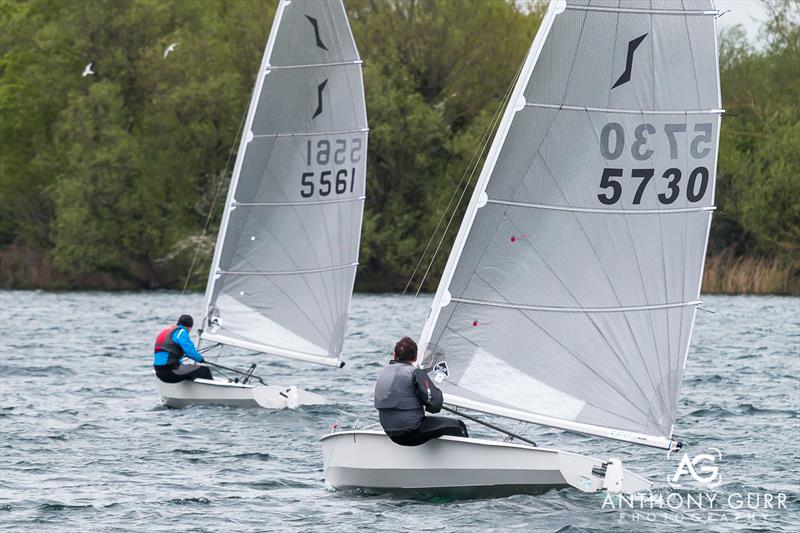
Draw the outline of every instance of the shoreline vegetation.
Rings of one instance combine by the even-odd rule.
[[[785,295],[800,296],[800,285],[795,267],[779,259],[737,256],[729,250],[717,255],[707,257],[701,294],[754,295]],[[58,270],[46,253],[35,250],[7,247],[0,251],[0,289],[84,290],[146,290],[138,281],[116,277],[106,273],[86,274],[73,278]],[[193,282],[189,289],[194,292],[203,291],[203,286]],[[366,290],[357,286],[355,292],[402,292],[397,291]],[[192,277],[205,279],[207,272],[201,272]],[[180,289],[179,285],[165,288]]]
[[[275,9],[275,0],[185,2],[177,0],[101,0],[78,2],[0,0],[0,213],[0,288],[120,290],[204,288],[238,141],[237,136]],[[366,199],[356,291],[401,293],[419,260],[418,274],[408,290],[434,292],[481,165],[479,148],[490,140],[508,87],[539,26],[546,4],[537,1],[405,0],[345,0],[364,66],[364,81],[370,125]],[[767,0],[768,17],[755,44],[748,41],[741,27],[729,28],[720,35],[720,73],[723,107],[715,196],[717,210],[712,223],[702,289],[704,293],[800,295],[800,4],[795,0]],[[93,64],[94,75],[80,76],[88,62]],[[164,49],[176,42],[168,58]]]

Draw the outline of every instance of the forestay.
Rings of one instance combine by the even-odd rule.
[[[529,53],[480,177],[450,257],[420,342],[427,347],[424,367],[445,361],[449,375],[442,384],[448,403],[523,420],[665,448],[671,446],[672,427],[698,299],[713,203],[721,109],[713,5],[706,1],[638,0],[572,0],[552,3]]]
[[[364,195],[367,142],[367,125],[360,60],[341,0],[282,0],[279,4],[257,79],[236,161],[206,292],[204,339],[273,354],[327,364],[339,364],[347,313],[357,264]]]

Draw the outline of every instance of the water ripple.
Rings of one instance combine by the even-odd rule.
[[[178,314],[200,309],[203,296],[172,293],[61,293],[0,291],[3,302],[13,301],[13,316],[0,304],[2,331],[0,358],[0,514],[3,531],[160,530],[311,531],[562,531],[747,530],[796,531],[800,518],[800,487],[798,481],[800,422],[799,298],[704,296],[705,304],[718,312],[698,314],[675,427],[690,456],[712,446],[722,450],[720,498],[739,493],[785,493],[788,509],[766,511],[767,522],[694,524],[687,513],[671,512],[659,523],[621,521],[620,511],[603,509],[604,497],[565,490],[492,499],[461,499],[450,496],[386,494],[332,490],[324,484],[319,439],[336,424],[343,429],[377,422],[370,400],[376,376],[387,360],[392,340],[406,334],[417,335],[426,317],[431,297],[407,298],[396,314],[397,295],[355,295],[345,345],[346,368],[340,370],[263,357],[257,370],[269,383],[295,384],[326,395],[335,403],[287,412],[209,406],[174,411],[161,406],[154,386],[150,356],[153,336]],[[544,445],[603,457],[618,456],[633,470],[650,476],[664,493],[680,454],[668,460],[663,452],[503,420],[510,430],[527,434]],[[228,349],[223,357],[228,364],[246,366],[254,357]],[[474,435],[497,439],[491,431],[469,425]],[[41,318],[53,316],[64,317],[57,325]]]

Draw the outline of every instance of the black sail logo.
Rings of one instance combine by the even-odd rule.
[[[318,116],[323,112],[323,93],[328,82],[327,78],[326,80],[319,84],[318,89],[318,105],[316,110],[312,117],[312,120]]]
[[[328,49],[322,41],[320,37],[318,23],[317,19],[308,15],[305,15],[313,27],[316,41],[316,44],[318,47],[327,51]]]
[[[646,33],[628,42],[627,54],[625,71],[620,76],[611,88],[613,89],[630,81],[632,71],[634,54],[636,50],[648,34]]]

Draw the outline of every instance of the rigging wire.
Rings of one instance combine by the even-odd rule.
[[[194,255],[185,279],[181,293],[181,299],[183,303],[181,314],[184,314],[186,310],[186,302],[184,297],[198,258],[200,249],[202,246],[218,201],[222,188],[223,184],[226,180],[234,152],[239,144],[241,135],[248,111],[245,110],[239,125],[235,139],[232,145],[224,168],[222,173],[210,207],[208,213],[201,236],[195,248]],[[198,331],[198,349],[201,341]],[[221,355],[221,349],[218,355]]]
[[[203,244],[203,240],[206,235],[219,198],[222,187],[226,180],[231,161],[239,143],[243,127],[247,114],[247,109],[242,117],[234,142],[231,147],[227,161],[222,174],[210,207],[201,236],[195,249],[194,255],[182,289],[181,296],[185,295],[186,291],[199,255],[199,251]]]
[[[524,60],[519,66],[500,103],[495,111],[489,124],[482,134],[481,139],[451,196],[439,220],[415,266],[392,312],[387,318],[381,331],[379,338],[383,339],[391,321],[402,303],[402,299],[409,290],[422,263],[438,233],[443,221],[448,218],[446,225],[422,277],[415,291],[414,300],[418,297],[440,249],[464,197],[471,184],[496,128],[508,103],[511,94],[517,82],[523,66]],[[449,217],[447,215],[457,195],[458,199]]]

